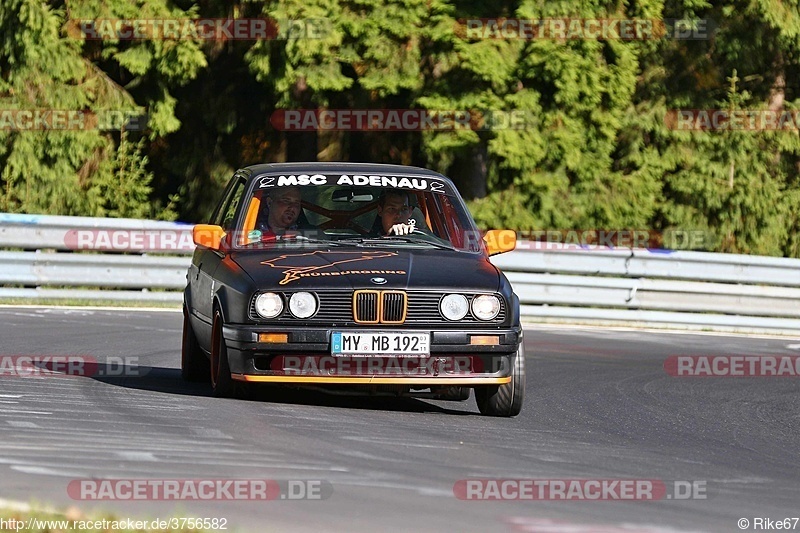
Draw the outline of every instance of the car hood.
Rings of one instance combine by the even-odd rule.
[[[306,249],[301,250],[245,251],[232,254],[232,258],[254,281],[259,289],[270,288],[283,290],[355,288],[428,289],[445,289],[497,291],[499,287],[499,272],[485,256],[442,250],[420,249],[407,250],[401,249],[353,248],[324,250]]]

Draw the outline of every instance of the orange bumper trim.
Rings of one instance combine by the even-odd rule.
[[[258,375],[232,374],[232,379],[245,382],[280,383],[318,383],[341,384],[397,384],[420,385],[461,385],[465,386],[503,384],[510,383],[512,377],[483,377],[467,378],[451,377],[447,378],[435,377],[428,378],[412,377],[360,376],[290,376],[282,375],[276,376]]]

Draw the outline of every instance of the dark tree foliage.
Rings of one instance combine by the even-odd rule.
[[[204,220],[233,169],[257,162],[332,160],[389,162],[430,167],[452,176],[481,226],[529,230],[600,229],[702,230],[708,237],[702,246],[709,250],[800,257],[800,134],[796,126],[777,131],[725,130],[686,131],[675,128],[675,109],[765,110],[800,113],[800,0],[588,0],[580,2],[561,0],[256,0],[250,1],[188,0],[4,0],[0,7],[0,110],[47,109],[148,113],[146,131],[107,130],[27,131],[0,124],[0,211],[61,214]],[[526,120],[517,128],[484,127],[446,131],[280,131],[270,119],[276,111],[291,109],[393,109],[466,110],[484,118],[516,112]],[[591,19],[704,19],[712,22],[692,39],[675,39],[674,34],[651,39],[523,39],[466,32],[468,19],[518,18],[528,20],[568,18]],[[268,18],[285,30],[269,40],[152,39],[85,39],[79,22],[96,19],[195,19],[200,18]],[[286,33],[287,20],[314,22]]]

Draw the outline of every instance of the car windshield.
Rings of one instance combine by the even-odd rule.
[[[383,247],[402,248],[435,248],[475,253],[484,251],[480,234],[460,197],[449,182],[430,177],[327,175],[316,174],[299,176],[269,175],[255,178],[241,205],[234,246],[242,251],[276,247],[299,246]]]

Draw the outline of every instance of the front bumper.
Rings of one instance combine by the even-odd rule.
[[[468,386],[510,383],[512,363],[522,338],[521,328],[469,330],[437,330],[386,328],[393,331],[430,333],[430,355],[410,356],[393,355],[345,356],[331,354],[331,336],[334,331],[354,331],[353,327],[302,327],[284,327],[227,325],[223,329],[232,377],[238,381],[255,382],[313,384],[402,385],[427,387],[433,385]],[[257,342],[260,333],[288,334],[288,343],[267,343]],[[497,336],[496,344],[470,344],[473,336]],[[378,330],[373,328],[356,328],[368,332]]]

